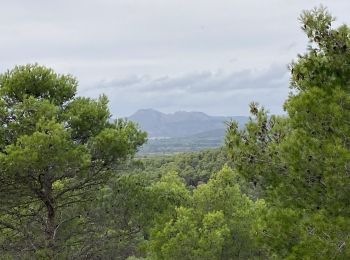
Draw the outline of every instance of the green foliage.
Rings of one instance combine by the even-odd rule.
[[[259,214],[264,208],[264,203],[261,201],[254,202],[241,192],[236,180],[237,176],[230,168],[224,167],[221,171],[212,177],[207,184],[203,184],[197,187],[194,191],[191,205],[177,207],[176,212],[165,224],[157,225],[151,230],[151,238],[149,245],[151,252],[155,255],[157,259],[224,259],[257,258],[263,255],[254,244],[254,240],[251,231],[252,224],[256,219]]]
[[[154,252],[157,254],[157,259],[219,259],[225,239],[229,234],[229,229],[225,223],[223,213],[219,211],[217,212],[211,212],[205,215],[202,220],[199,221],[192,216],[197,213],[192,209],[191,209],[181,207],[176,210],[177,214],[176,219],[165,224],[163,230],[157,232],[156,237],[151,241]]]
[[[151,184],[146,176],[138,175],[127,175],[116,176],[110,179],[108,183],[96,193],[97,199],[84,205],[81,205],[84,216],[86,222],[90,224],[84,232],[88,231],[89,239],[85,244],[87,248],[85,251],[85,257],[94,259],[98,258],[109,259],[125,259],[131,255],[140,255],[139,244],[144,238],[145,226],[148,222],[148,218],[152,209],[149,206],[148,200],[149,195],[146,188]],[[80,252],[70,254],[70,258],[81,258]]]
[[[90,221],[76,205],[94,201],[95,192],[101,184],[106,183],[116,165],[122,161],[133,156],[139,147],[145,140],[146,134],[140,131],[133,123],[121,120],[110,123],[110,114],[107,107],[108,101],[104,95],[97,100],[86,98],[75,98],[77,81],[69,75],[58,75],[50,69],[36,65],[27,65],[17,67],[0,75],[0,132],[1,136],[0,151],[0,180],[2,184],[0,188],[0,241],[3,251],[17,257],[61,258],[70,254],[71,250],[80,252],[82,257],[85,253],[81,246],[88,238],[88,234],[83,232]]]
[[[256,226],[261,246],[268,250],[273,257],[287,259],[349,259],[347,224],[350,220],[349,203],[349,195],[350,123],[349,74],[350,47],[349,28],[344,25],[336,29],[331,28],[333,19],[323,7],[304,12],[301,17],[302,27],[310,41],[307,53],[299,56],[297,61],[291,64],[291,86],[293,91],[284,105],[289,117],[279,118],[268,115],[264,109],[259,109],[253,103],[250,110],[254,116],[243,131],[238,131],[234,124],[231,124],[226,136],[226,146],[239,173],[262,189],[261,195],[268,201],[270,206],[266,215],[262,215],[260,224]]]
[[[219,171],[228,161],[225,151],[221,148],[217,149],[204,150],[199,152],[183,153],[165,156],[145,156],[140,158],[142,165],[142,172],[156,176],[165,174],[171,171],[177,172],[185,181],[188,186],[194,187],[201,183],[206,183],[210,177],[212,173]]]
[[[75,141],[80,142],[85,142],[91,137],[96,135],[110,124],[108,120],[111,116],[108,110],[108,100],[106,96],[101,95],[98,100],[94,100],[89,98],[81,97],[76,98],[67,105],[64,111],[61,116],[68,123],[71,130],[71,136]]]
[[[162,218],[167,217],[172,217],[175,213],[174,208],[182,205],[186,205],[190,199],[190,194],[184,183],[181,179],[176,172],[169,172],[160,178],[160,180],[152,184],[149,188],[150,195],[154,213],[160,214]],[[156,214],[153,218],[157,217]]]
[[[251,103],[250,108],[252,116],[244,129],[238,129],[238,125],[233,121],[228,124],[227,133],[225,142],[227,151],[240,175],[244,177],[252,184],[257,194],[263,193],[267,191],[271,185],[283,177],[286,170],[286,166],[279,156],[279,146],[289,130],[289,122],[287,118],[279,116],[269,116],[267,111],[263,108],[259,109],[257,103]]]
[[[349,46],[349,29],[347,25],[343,25],[338,28],[332,28],[333,17],[329,14],[325,8],[321,7],[310,11],[304,11],[300,18],[302,24],[302,28],[309,40],[308,51],[304,54],[298,56],[298,61],[291,64],[292,79],[291,80],[292,86],[298,90],[303,91],[316,87],[330,92],[335,87],[340,87],[349,90],[349,76],[350,69],[347,65],[350,53]]]
[[[162,225],[167,221],[174,216],[176,207],[188,204],[190,199],[190,193],[187,189],[182,179],[178,177],[176,173],[171,172],[161,177],[158,181],[154,181],[149,175],[135,174],[125,174],[112,178],[109,182],[98,194],[98,199],[92,204],[85,205],[86,217],[94,221],[98,219],[98,225],[93,225],[89,228],[91,232],[90,238],[95,241],[90,247],[88,254],[89,258],[98,258],[125,259],[130,256],[145,256],[145,250],[144,245],[149,236],[150,229],[156,225]]]
[[[29,97],[33,97],[38,100],[47,100],[55,105],[61,106],[65,103],[73,99],[76,93],[76,89],[78,84],[76,79],[69,75],[61,75],[57,74],[52,70],[36,64],[31,65],[21,66],[16,66],[13,70],[9,70],[0,76],[2,99],[9,105],[14,105],[25,101]]]

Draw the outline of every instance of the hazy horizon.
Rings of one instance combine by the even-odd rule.
[[[247,117],[246,115],[219,115],[207,113],[202,111],[194,110],[179,110],[171,112],[164,112],[158,109],[156,109],[148,107],[149,108],[142,108],[138,109],[131,114],[126,116],[127,117],[129,117],[140,111],[145,110],[151,110],[159,112],[166,115],[172,115],[179,112],[194,113],[203,113],[209,116],[220,117],[228,117],[235,116],[240,117],[238,116]]]

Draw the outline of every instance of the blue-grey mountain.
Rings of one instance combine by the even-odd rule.
[[[142,129],[148,132],[150,138],[157,137],[186,137],[214,130],[225,129],[225,122],[234,119],[241,125],[247,121],[247,117],[239,116],[226,117],[224,116],[210,116],[202,112],[190,112],[180,111],[170,114],[166,114],[153,109],[142,109],[130,116],[129,119],[138,123]]]
[[[138,123],[142,129],[148,132],[149,138],[148,142],[142,148],[140,152],[142,154],[156,154],[161,153],[165,154],[177,152],[195,151],[210,148],[216,148],[222,146],[224,141],[226,122],[232,119],[237,121],[240,126],[243,126],[247,121],[249,117],[237,116],[228,117],[220,116],[210,116],[201,112],[189,112],[181,111],[170,114],[166,114],[152,109],[144,109],[138,111],[128,118]]]

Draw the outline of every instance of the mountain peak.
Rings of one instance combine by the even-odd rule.
[[[135,116],[133,115],[142,114],[163,114],[163,113],[157,110],[151,108],[147,108],[145,109],[140,109],[135,112],[135,113],[130,116],[131,117]]]

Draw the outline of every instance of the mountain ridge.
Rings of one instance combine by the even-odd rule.
[[[239,116],[210,116],[205,113],[196,111],[177,111],[173,113],[163,113],[157,110],[149,108],[151,109],[140,109],[127,118],[130,120],[138,123],[141,128],[149,133],[149,137],[168,137],[172,138],[192,136],[194,135],[213,130],[225,129],[225,122],[231,120],[236,120],[240,126],[244,125],[247,121],[249,117]]]

